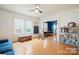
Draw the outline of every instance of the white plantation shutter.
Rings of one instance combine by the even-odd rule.
[[[15,34],[20,35],[29,35],[33,34],[33,25],[32,21],[30,21],[19,19],[15,19]]]
[[[30,21],[25,21],[25,34],[32,34],[33,32],[33,23]]]

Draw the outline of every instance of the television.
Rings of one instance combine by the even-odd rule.
[[[34,26],[34,34],[38,34],[39,32],[39,27],[38,26]]]

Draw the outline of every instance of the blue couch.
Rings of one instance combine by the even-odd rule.
[[[14,55],[14,50],[13,52],[12,44],[11,40],[5,39],[6,40],[1,40],[0,38],[0,54],[10,55]]]

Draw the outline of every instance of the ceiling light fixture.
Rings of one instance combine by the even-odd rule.
[[[40,12],[38,13],[43,13],[43,11],[41,9],[40,11],[39,4],[36,4],[36,6],[33,10],[29,10],[31,11]]]

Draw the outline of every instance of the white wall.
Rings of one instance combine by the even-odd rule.
[[[68,11],[60,12],[55,14],[49,14],[49,15],[45,16],[40,19],[40,23],[39,26],[40,26],[40,34],[42,31],[43,30],[43,22],[48,20],[57,20],[58,21],[58,26],[62,27],[62,26],[67,26],[69,22],[75,22],[77,25],[79,25],[79,8],[73,9],[73,10],[68,10]],[[53,19],[50,18],[53,17]],[[40,26],[41,25],[41,26]]]
[[[64,26],[68,26],[69,21],[70,22],[75,22],[78,26],[79,22],[79,8],[72,10],[58,14],[57,15],[59,22],[60,27],[62,27],[64,24]]]
[[[8,38],[13,40],[14,41],[18,40],[16,35],[14,35],[14,19],[17,18],[27,20],[33,21],[34,23],[34,25],[38,25],[37,20],[39,19],[32,17],[28,16],[16,13],[4,10],[1,10],[0,8],[0,38]]]

